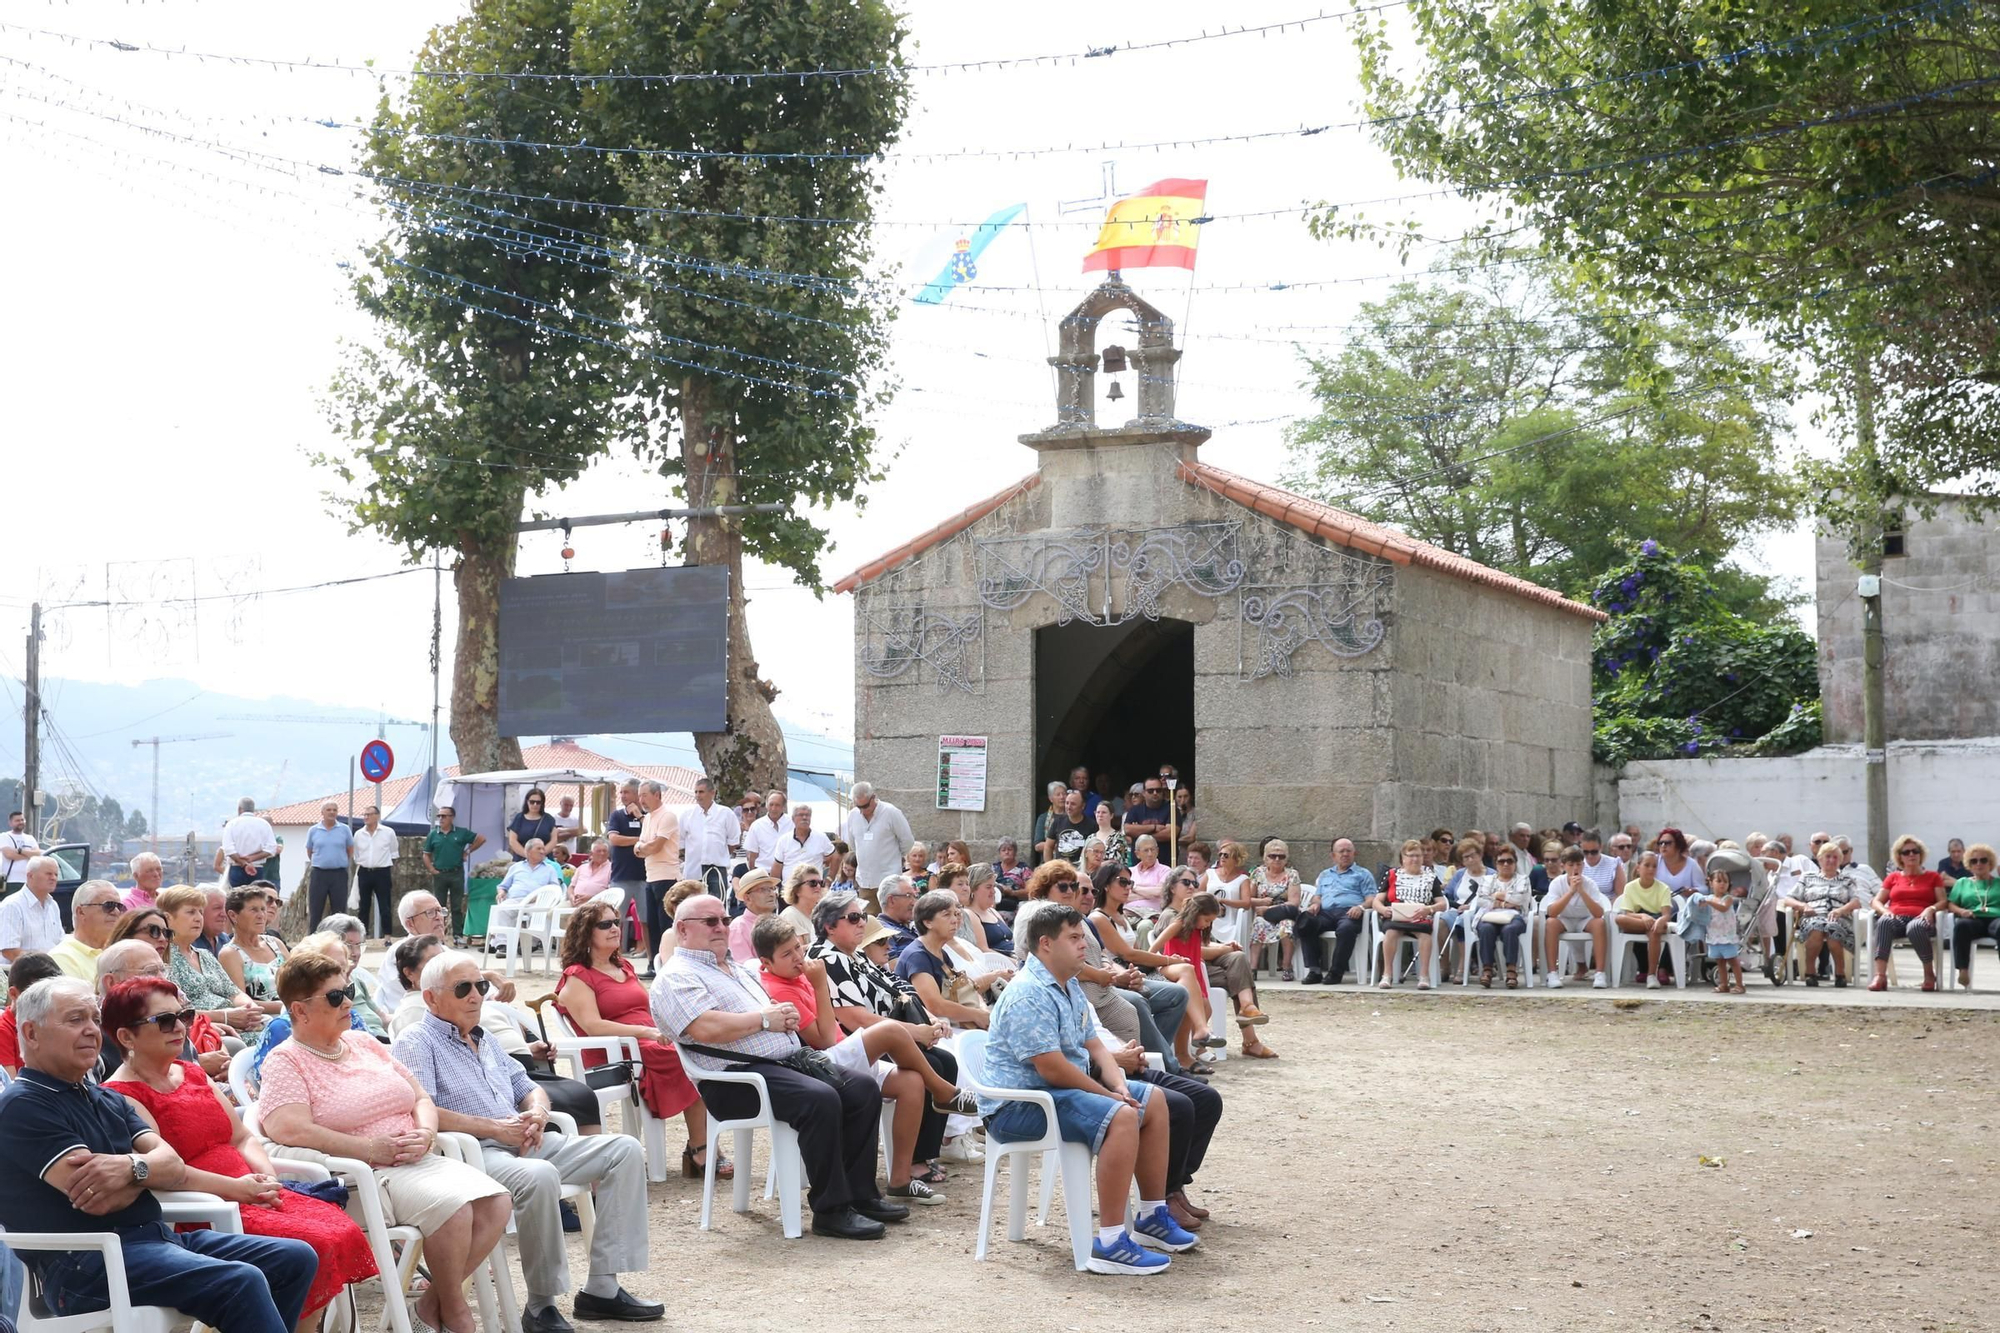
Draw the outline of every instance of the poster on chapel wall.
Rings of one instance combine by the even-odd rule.
[[[988,738],[981,736],[940,736],[936,808],[942,810],[983,811],[986,803]]]

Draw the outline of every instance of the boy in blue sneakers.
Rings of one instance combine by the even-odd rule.
[[[1165,1101],[1149,1083],[1129,1083],[1093,1027],[1091,1006],[1076,978],[1086,959],[1083,918],[1071,907],[1047,907],[1032,917],[1023,940],[1024,964],[991,1011],[983,1082],[987,1087],[1047,1091],[1054,1101],[1060,1138],[1090,1147],[1096,1158],[1100,1225],[1087,1266],[1093,1272],[1115,1275],[1152,1275],[1169,1267],[1168,1254],[1195,1248],[1199,1240],[1174,1220],[1167,1206],[1169,1127]],[[1045,1130],[1043,1110],[1029,1103],[981,1097],[979,1106],[990,1136],[1006,1143],[1038,1138]],[[1141,1197],[1138,1215],[1129,1232],[1119,1219],[1136,1173]]]

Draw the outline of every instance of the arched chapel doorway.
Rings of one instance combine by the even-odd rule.
[[[1122,795],[1127,787],[1171,762],[1186,782],[1195,783],[1194,626],[1182,620],[1136,618],[1118,626],[1102,627],[1079,621],[1035,630],[1035,810],[1043,809],[1042,791],[1050,780],[1065,779],[1075,764],[1087,764],[1093,774],[1109,774],[1112,790],[1099,790],[1106,796]]]

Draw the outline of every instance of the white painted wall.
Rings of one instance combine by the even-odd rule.
[[[1796,846],[1816,829],[1849,837],[1860,847],[1866,839],[1865,775],[1860,746],[1825,746],[1798,756],[1639,761],[1626,765],[1618,785],[1619,823],[1635,823],[1649,834],[1665,825],[1679,826],[1691,837],[1742,839],[1750,831],[1794,834]],[[1927,843],[1933,865],[1950,837],[2000,842],[2000,806],[1993,798],[2000,785],[2000,737],[1948,742],[1892,742],[1888,747],[1891,838],[1910,832]]]

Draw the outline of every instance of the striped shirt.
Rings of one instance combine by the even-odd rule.
[[[708,1012],[757,1013],[773,1003],[749,968],[733,963],[722,963],[706,951],[681,946],[660,971],[651,991],[651,1010],[659,1029],[672,1040],[681,1041],[688,1026]],[[798,1036],[780,1031],[755,1031],[733,1041],[702,1044],[770,1060],[782,1060],[801,1047]],[[727,1069],[729,1062],[696,1051],[682,1050],[681,1060],[703,1070]]]

